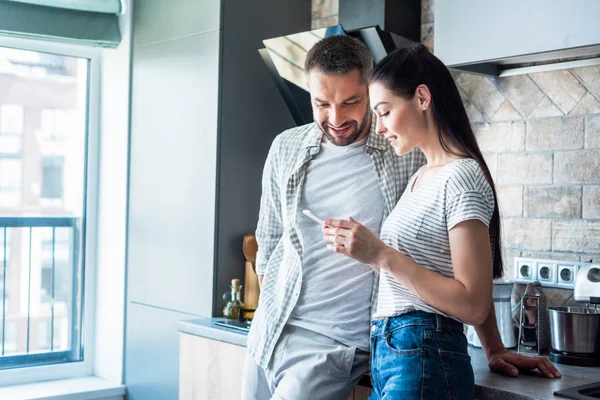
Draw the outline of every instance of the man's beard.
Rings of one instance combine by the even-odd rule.
[[[350,144],[355,142],[360,135],[364,132],[369,122],[369,118],[370,114],[368,107],[366,112],[359,126],[356,121],[351,121],[354,129],[348,136],[340,138],[333,135],[329,133],[328,120],[324,121],[320,127],[327,139],[332,143],[337,146],[346,146]]]

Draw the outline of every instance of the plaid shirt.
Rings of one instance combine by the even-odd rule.
[[[258,249],[256,261],[256,273],[264,276],[258,307],[255,313],[247,342],[248,351],[262,368],[267,368],[275,345],[299,297],[302,281],[302,273],[301,262],[303,254],[303,247],[296,218],[297,207],[302,191],[307,166],[312,157],[319,152],[323,134],[317,124],[312,123],[285,131],[274,139],[265,164],[262,181],[262,193],[259,218],[256,234]],[[392,211],[404,190],[410,178],[425,162],[425,158],[419,149],[399,158],[382,135],[375,134],[375,118],[372,118],[371,130],[366,145],[366,151],[372,160],[385,203],[384,218]],[[379,279],[374,279],[372,305],[375,305]]]

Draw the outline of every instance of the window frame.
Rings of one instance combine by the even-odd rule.
[[[86,154],[86,183],[84,187],[85,203],[85,216],[82,225],[86,231],[82,248],[83,254],[83,269],[82,273],[84,281],[82,293],[83,309],[82,322],[83,334],[81,340],[81,345],[84,356],[82,361],[69,362],[54,364],[0,370],[0,386],[23,384],[51,380],[73,378],[93,375],[94,365],[95,299],[97,254],[99,179],[101,96],[101,60],[102,50],[98,48],[59,43],[0,36],[0,46],[32,51],[45,52],[65,56],[89,59],[88,80],[87,117]]]

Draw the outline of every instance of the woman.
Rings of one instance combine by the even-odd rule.
[[[426,155],[427,163],[410,179],[406,189],[395,208],[382,226],[381,239],[353,219],[325,221],[324,235],[330,249],[367,264],[380,273],[379,297],[372,328],[371,342],[373,399],[472,399],[474,395],[474,379],[462,323],[481,325],[488,315],[492,301],[492,279],[502,275],[499,213],[493,181],[476,141],[456,86],[447,68],[421,45],[407,49],[397,50],[386,57],[375,68],[369,89],[371,106],[377,118],[377,133],[387,138],[399,157],[418,147]]]

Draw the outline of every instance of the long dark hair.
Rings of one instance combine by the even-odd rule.
[[[415,94],[417,87],[422,84],[428,86],[432,99],[432,114],[438,130],[438,138],[443,148],[447,154],[458,157],[467,157],[476,160],[484,174],[494,194],[494,209],[489,227],[490,236],[493,258],[493,277],[497,278],[503,276],[503,268],[501,246],[500,217],[495,186],[490,172],[481,153],[457,88],[450,72],[444,64],[421,44],[417,44],[408,48],[395,50],[378,63],[373,71],[371,82],[376,82],[381,84],[396,95],[410,100]]]

